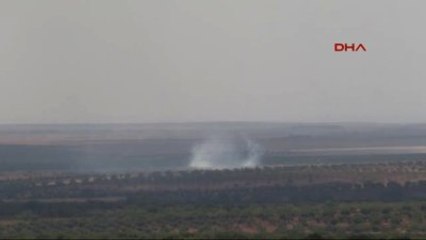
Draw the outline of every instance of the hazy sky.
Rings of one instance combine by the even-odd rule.
[[[426,122],[426,1],[320,1],[251,1],[245,0],[215,1],[166,1],[162,0],[142,1],[86,1],[70,0],[0,1],[0,123],[145,122],[169,121],[357,121],[402,122]],[[333,42],[360,42],[366,45],[368,52],[348,53],[334,53]]]

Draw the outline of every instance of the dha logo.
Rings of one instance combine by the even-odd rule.
[[[353,44],[341,43],[335,43],[334,46],[334,51],[337,52],[344,52],[351,51],[353,52],[362,51],[366,52],[367,50],[365,46],[361,43],[362,44],[358,44],[352,43]]]

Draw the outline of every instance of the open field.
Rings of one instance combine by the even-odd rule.
[[[145,171],[188,169],[196,147],[214,137],[234,148],[237,153],[247,151],[244,141],[248,140],[258,145],[261,150],[257,165],[261,166],[276,165],[331,164],[367,163],[401,161],[420,161],[426,159],[426,125],[416,124],[337,124],[245,123],[178,123],[174,124],[132,124],[78,125],[0,125],[0,171],[44,170],[55,171],[110,171],[139,169]]]
[[[0,238],[243,238],[426,238],[426,128],[422,125],[388,125],[354,124],[341,125],[319,124],[212,123],[208,124],[177,124],[82,126],[0,126]],[[193,162],[197,159],[209,159],[207,167],[200,169]],[[241,159],[229,167],[220,163]],[[255,165],[244,167],[247,161]]]

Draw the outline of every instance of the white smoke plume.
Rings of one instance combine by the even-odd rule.
[[[191,160],[189,166],[190,168],[203,169],[216,169],[239,168],[244,168],[255,167],[259,165],[264,151],[260,145],[247,138],[240,139],[228,138],[211,137],[195,147],[192,150]]]

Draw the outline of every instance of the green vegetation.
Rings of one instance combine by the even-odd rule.
[[[274,239],[299,238],[426,238],[426,166],[425,162],[406,162],[404,163],[321,166],[275,167],[244,169],[203,171],[199,170],[143,173],[139,172],[104,174],[39,173],[8,175],[0,180],[0,238],[201,238],[270,238]]]
[[[293,204],[258,204],[234,206],[224,206],[192,205],[186,204],[162,206],[148,205],[103,206],[91,208],[78,203],[73,203],[47,206],[43,204],[35,205],[25,210],[17,211],[14,215],[0,219],[0,238],[56,238],[60,237],[69,238],[173,238],[228,238],[232,237],[241,238],[305,238],[314,234],[329,238],[347,238],[364,236],[370,238],[424,238],[426,231],[426,202],[419,202],[400,202],[388,203],[376,202]],[[66,210],[69,206],[73,209],[72,213]]]

